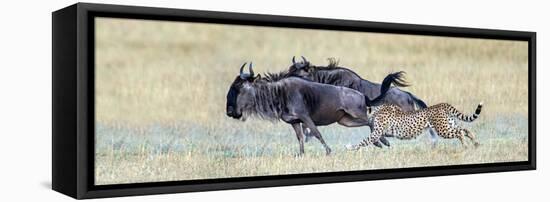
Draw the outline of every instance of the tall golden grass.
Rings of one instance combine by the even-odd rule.
[[[96,184],[124,183],[300,173],[478,163],[527,160],[527,130],[528,58],[527,43],[514,41],[350,32],[191,23],[100,18],[96,20]],[[430,149],[426,136],[410,141],[389,140],[393,143],[392,149],[370,149],[359,152],[344,152],[342,145],[359,141],[369,133],[367,128],[346,128],[336,125],[321,128],[321,132],[335,151],[334,155],[327,157],[322,154],[322,148],[316,140],[307,144],[305,158],[293,158],[298,146],[294,134],[289,125],[258,120],[239,122],[225,116],[226,93],[242,62],[253,61],[257,73],[276,72],[287,69],[293,55],[307,57],[313,64],[327,64],[326,58],[334,57],[340,60],[340,65],[351,68],[364,78],[373,81],[380,81],[388,72],[404,70],[412,87],[404,88],[430,104],[447,102],[470,114],[479,102],[485,102],[481,118],[468,126],[479,135],[482,145],[479,149],[464,149],[454,140],[440,140],[437,149]]]

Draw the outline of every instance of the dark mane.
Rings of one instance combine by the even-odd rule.
[[[315,70],[330,70],[338,69],[342,68],[338,66],[339,62],[340,61],[336,59],[333,57],[329,57],[331,58],[327,58],[327,59],[329,63],[327,66],[310,66]]]
[[[310,65],[311,70],[308,78],[315,82],[334,85],[338,86],[342,86],[354,89],[358,89],[360,85],[361,85],[359,81],[363,79],[353,71],[345,67],[338,66],[339,60],[336,59],[332,57],[327,59],[329,63],[328,66],[316,66]]]
[[[267,82],[274,82],[279,81],[286,78],[293,76],[291,75],[290,75],[288,71],[282,71],[278,73],[265,73],[263,78],[261,79]]]
[[[339,60],[337,60],[333,57],[326,59],[330,62],[329,63],[327,67],[330,68],[334,68],[338,66]]]
[[[291,77],[308,81],[312,81],[311,80],[297,76],[292,74],[288,71],[280,71],[282,72],[274,73],[264,73],[264,77],[261,80],[265,82],[275,82],[280,81],[287,78],[291,78]]]

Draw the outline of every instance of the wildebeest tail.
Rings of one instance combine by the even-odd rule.
[[[406,92],[418,107],[422,109],[428,107],[426,103],[412,94],[413,93],[407,92]]]
[[[390,88],[392,83],[396,86],[400,87],[404,87],[409,86],[403,77],[405,73],[404,71],[401,71],[393,73],[387,75],[384,79],[381,85],[381,88],[380,93],[377,97],[372,100],[371,100],[365,95],[366,106],[375,106],[380,104],[383,99],[386,95],[387,92]]]
[[[466,122],[471,122],[477,119],[479,116],[480,115],[483,103],[481,101],[477,107],[474,113],[475,114],[469,115],[469,116],[462,113],[453,107],[452,110],[453,110],[452,113],[459,119]]]

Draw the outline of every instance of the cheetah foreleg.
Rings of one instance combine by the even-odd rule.
[[[362,140],[359,144],[351,145],[346,145],[346,148],[349,150],[357,150],[361,148],[361,147],[365,147],[369,145],[374,145],[379,144],[380,139],[381,135],[382,137],[383,131],[381,127],[376,128],[375,126],[375,129],[372,134],[368,137]]]

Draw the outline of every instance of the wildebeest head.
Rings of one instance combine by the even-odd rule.
[[[245,63],[241,66],[239,74],[235,79],[231,85],[227,95],[226,114],[230,117],[237,119],[241,118],[244,110],[253,106],[253,104],[255,93],[255,89],[251,86],[256,80],[260,78],[260,75],[254,76],[254,72],[252,68],[252,61],[249,65],[249,73],[244,73],[243,70],[247,63]]]
[[[289,68],[289,74],[301,77],[307,77],[310,73],[311,68],[310,63],[304,56],[301,56],[302,60],[303,61],[297,62],[295,61],[295,57],[292,58],[292,64]]]

